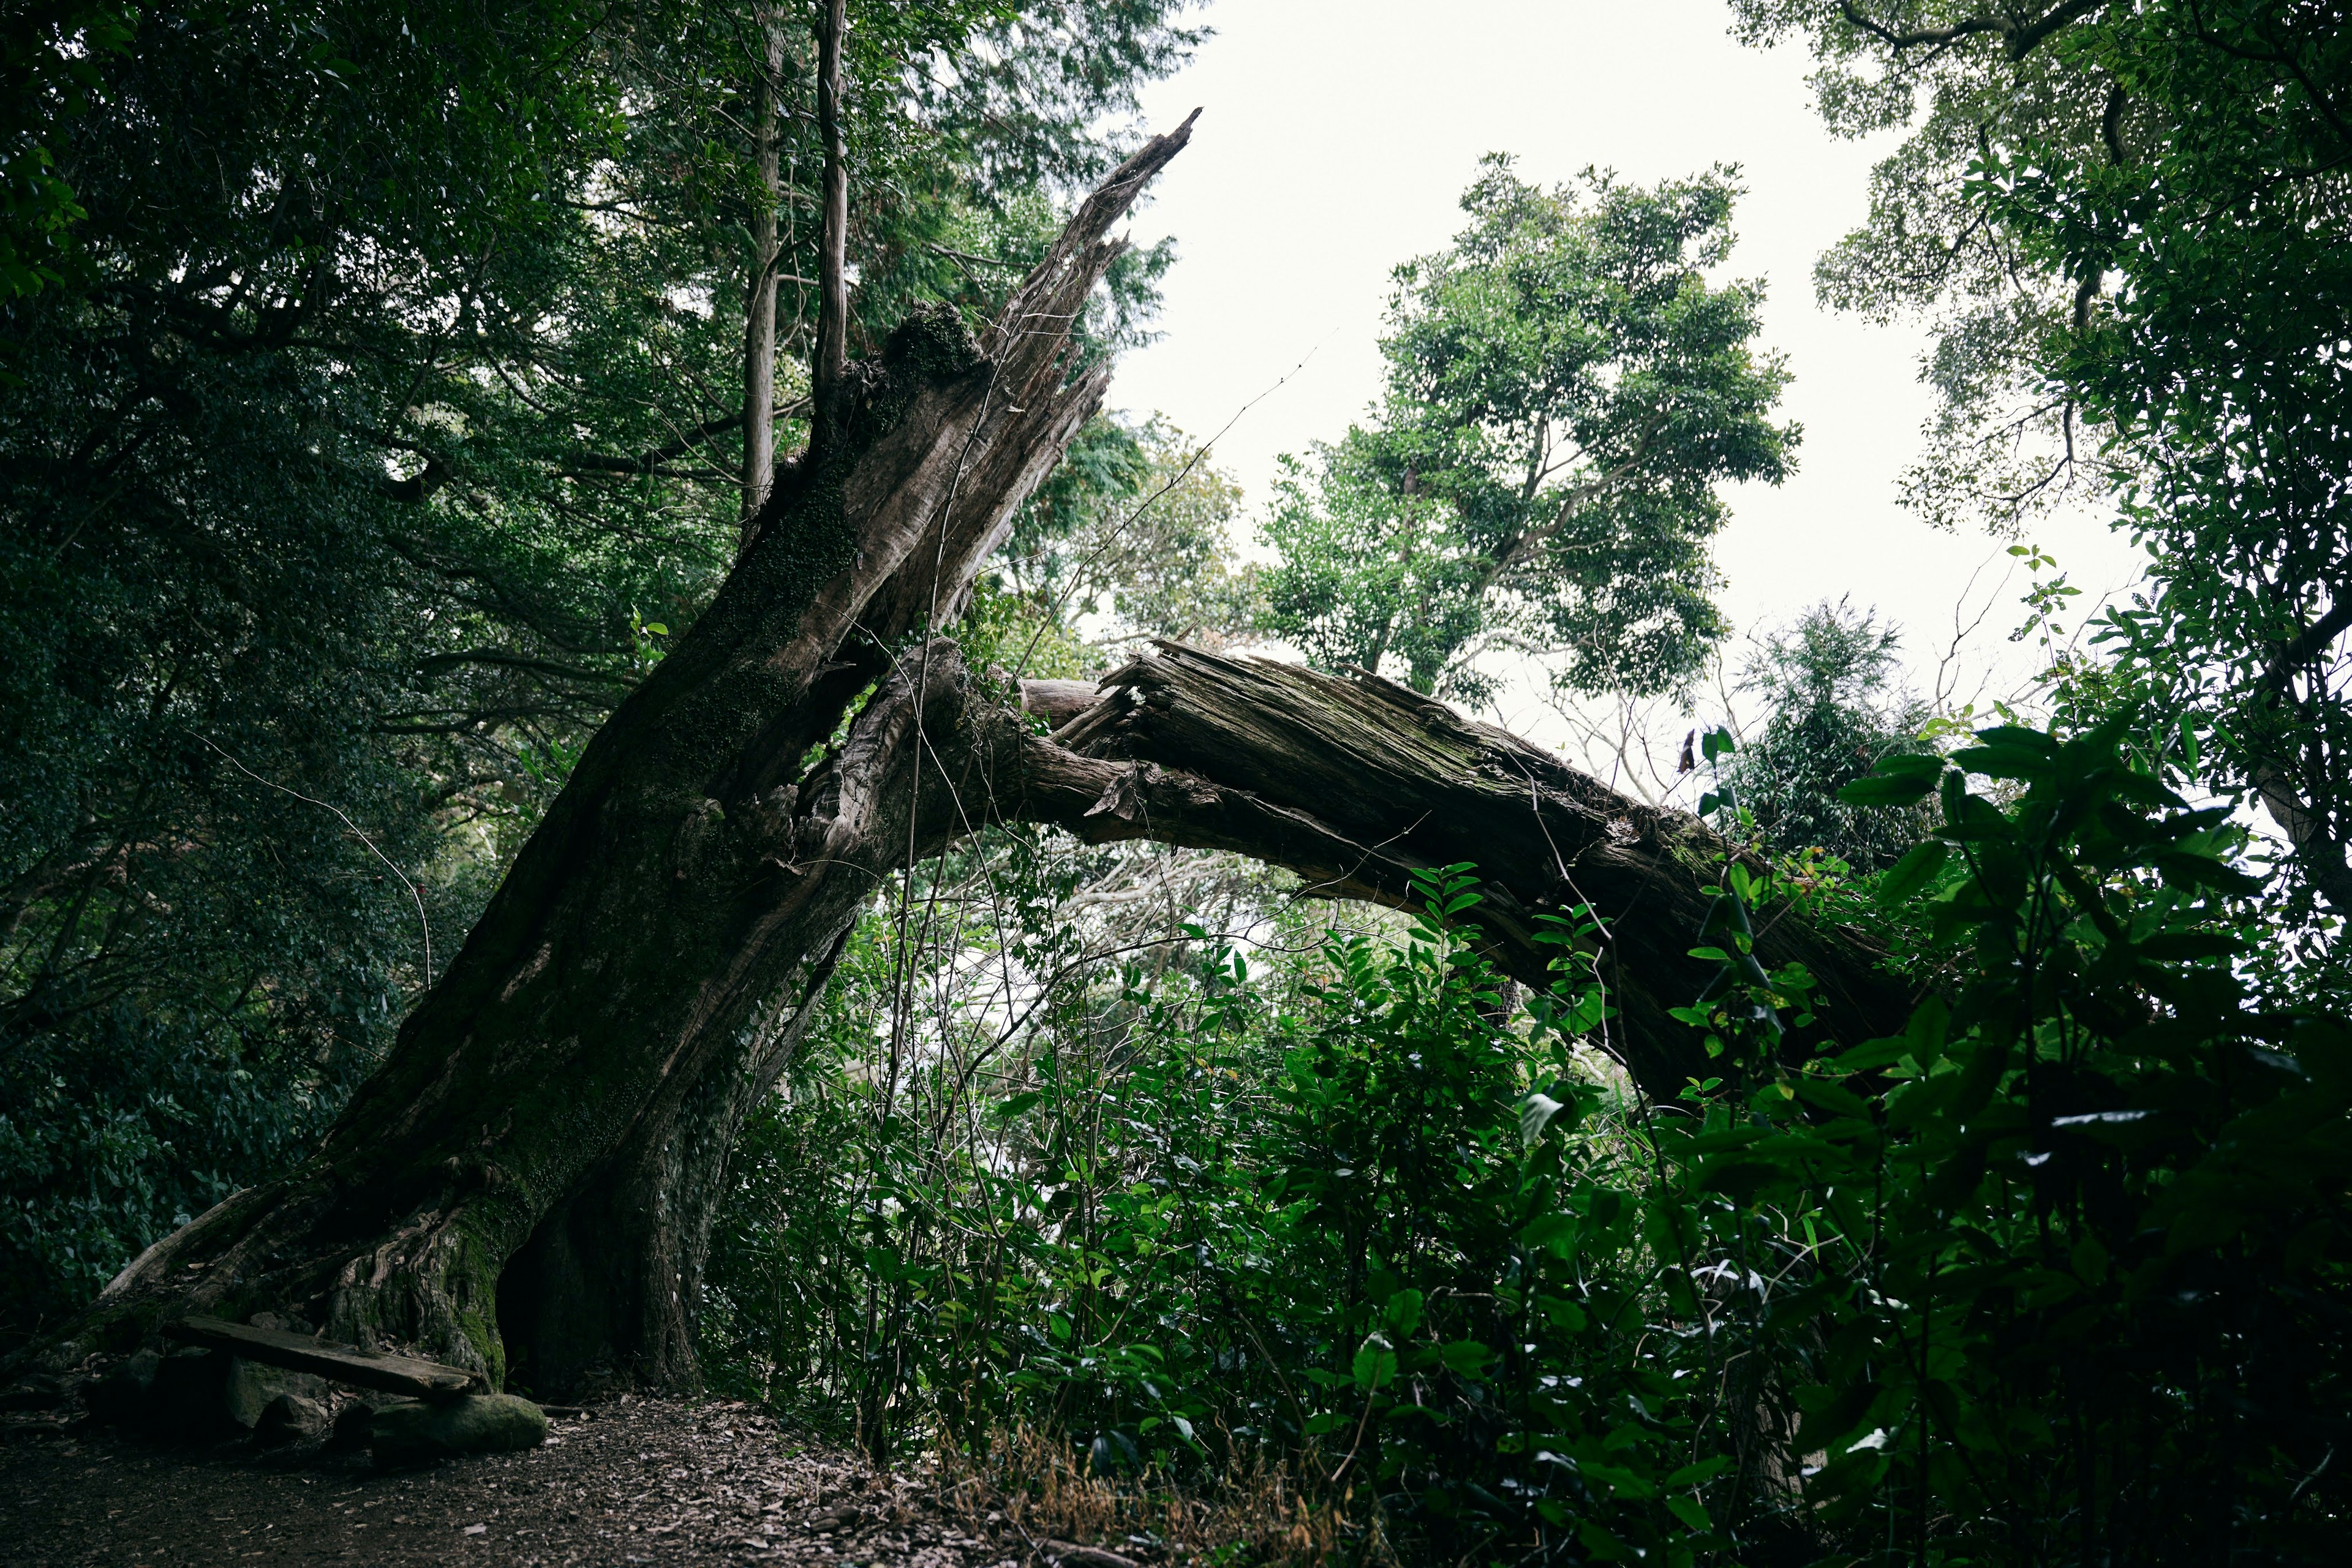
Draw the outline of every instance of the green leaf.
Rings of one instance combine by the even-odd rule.
[[[1354,1381],[1358,1387],[1368,1392],[1379,1389],[1393,1380],[1397,1371],[1397,1358],[1393,1350],[1380,1341],[1368,1339],[1354,1355],[1352,1369]]]
[[[1875,775],[1922,778],[1932,782],[1941,776],[1947,760],[1937,752],[1898,752],[1883,758],[1873,766],[1872,773]]]
[[[2174,962],[2231,957],[2241,951],[2242,943],[2233,936],[2223,932],[2187,931],[2158,932],[2137,943],[2135,948],[2142,957],[2155,961]]]
[[[1904,1038],[1909,1051],[1923,1069],[1930,1068],[1942,1057],[1946,1046],[1950,1016],[1948,1005],[1939,997],[1931,995],[1916,1008],[1906,1026]]]
[[[1537,1297],[1536,1305],[1559,1330],[1570,1334],[1581,1333],[1588,1326],[1589,1319],[1583,1308],[1577,1303],[1561,1298],[1548,1295]]]
[[[1929,882],[1942,870],[1949,858],[1949,847],[1939,839],[1931,839],[1910,849],[1882,875],[1874,894],[1876,903],[1890,908],[1904,902]]]
[[[1670,1488],[1695,1486],[1704,1483],[1729,1466],[1731,1459],[1727,1455],[1717,1454],[1683,1467],[1666,1477],[1663,1484]]]
[[[1848,804],[1864,806],[1897,807],[1914,805],[1930,793],[1934,787],[1934,780],[1914,776],[1872,774],[1849,783],[1837,792],[1839,799]]]
[[[1888,1037],[1864,1042],[1830,1059],[1828,1065],[1837,1072],[1846,1074],[1866,1071],[1892,1064],[1913,1053],[1911,1042],[1906,1037]]]
[[[1539,1140],[1548,1126],[1563,1110],[1573,1110],[1574,1107],[1538,1091],[1528,1095],[1520,1106],[1519,1127],[1523,1146],[1531,1147]],[[1571,1113],[1568,1126],[1573,1126],[1578,1117]]]
[[[1579,1228],[1579,1223],[1574,1215],[1559,1214],[1541,1215],[1523,1227],[1518,1235],[1521,1245],[1530,1250],[1550,1248],[1564,1258],[1568,1256],[1568,1248],[1561,1244],[1571,1242]]]
[[[1866,1415],[1879,1391],[1876,1382],[1864,1377],[1841,1386],[1815,1385],[1800,1391],[1800,1404],[1807,1410],[1795,1443],[1800,1453],[1828,1449],[1832,1443],[1850,1432]]]
[[[1695,1498],[1681,1494],[1674,1494],[1665,1497],[1664,1505],[1676,1519],[1693,1531],[1704,1533],[1712,1532],[1712,1522],[1705,1509]]]
[[[1985,776],[2036,782],[2053,776],[2053,761],[2044,753],[2016,746],[1982,746],[1963,750],[1949,757],[1950,763],[1970,773]]]
[[[2026,726],[2013,725],[1999,725],[1975,731],[1975,737],[1983,746],[2014,749],[2035,752],[2046,757],[2055,757],[2059,749],[2058,742],[2044,731]]]
[[[1440,1359],[1447,1368],[1462,1377],[1474,1379],[1482,1375],[1494,1353],[1483,1342],[1468,1339],[1449,1342],[1439,1349]]]
[[[1860,1097],[1835,1083],[1806,1074],[1795,1074],[1786,1080],[1800,1098],[1833,1114],[1865,1120],[1870,1114],[1869,1105]]]

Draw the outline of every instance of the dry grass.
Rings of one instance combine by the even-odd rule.
[[[1126,1555],[1148,1559],[1309,1568],[1342,1563],[1384,1568],[1393,1563],[1375,1517],[1366,1521],[1349,1518],[1346,1496],[1335,1500],[1261,1456],[1235,1463],[1212,1486],[1185,1488],[1156,1476],[1109,1478],[1094,1475],[1070,1443],[1024,1425],[966,1447],[944,1440],[934,1446],[933,1478],[942,1502],[978,1524],[992,1511],[1034,1543],[1055,1540],[1103,1546]]]

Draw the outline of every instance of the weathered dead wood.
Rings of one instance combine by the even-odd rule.
[[[446,1400],[488,1390],[487,1380],[477,1373],[422,1359],[369,1352],[354,1346],[202,1316],[192,1316],[164,1325],[164,1336],[183,1342],[226,1351],[249,1360],[358,1386],[426,1400]]]
[[[1542,986],[1561,947],[1540,940],[1549,916],[1586,904],[1606,923],[1595,959],[1619,1014],[1609,1047],[1651,1091],[1670,1096],[1706,1067],[1693,1030],[1666,1015],[1701,994],[1716,966],[1688,956],[1708,912],[1727,846],[1688,814],[1656,811],[1568,766],[1557,756],[1394,683],[1364,674],[1344,679],[1276,662],[1165,645],[1106,679],[1094,703],[1064,689],[1048,694],[1059,727],[1027,751],[1019,815],[1059,822],[1093,842],[1143,837],[1244,854],[1297,871],[1311,894],[1402,906],[1412,869],[1471,862],[1486,885],[1475,918],[1498,964],[1525,984]],[[1820,983],[1822,1022],[1830,1037],[1852,1042],[1900,1029],[1912,998],[1862,932],[1820,930],[1793,910],[1780,909],[1760,928],[1757,952],[1767,967],[1801,961]]]

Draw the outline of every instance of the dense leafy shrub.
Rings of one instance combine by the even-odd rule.
[[[1723,962],[1724,982],[1684,1012],[1721,1069],[1671,1106],[1643,1103],[1583,1047],[1608,1029],[1607,1002],[1564,928],[1559,985],[1518,1000],[1475,952],[1476,891],[1468,868],[1431,874],[1412,920],[1374,933],[1290,932],[1258,955],[1200,940],[1192,967],[1040,1002],[1024,1036],[1001,1008],[975,1036],[1022,1054],[958,1110],[904,1119],[870,1069],[801,1091],[767,1124],[735,1212],[713,1350],[803,1334],[791,1353],[870,1443],[926,1426],[970,1446],[1019,1424],[1057,1432],[1100,1474],[1205,1485],[1245,1457],[1284,1465],[1353,1525],[1354,1552],[1454,1560],[2029,1563],[2324,1560],[2351,1500],[2329,1458],[2343,1436],[2352,1042],[2338,1021],[2253,1005],[2236,971],[2249,893],[2226,815],[2189,810],[2101,730],[2066,739],[2009,727],[1952,757],[1898,756],[1847,792],[1857,805],[1937,801],[1941,826],[1879,883],[1884,902],[1954,977],[1896,1037],[1824,1057],[1803,973],[1758,971],[1743,933],[1783,895],[1768,879],[1730,865],[1700,949]],[[885,931],[843,1007],[892,1006]],[[952,1051],[908,1078],[908,1105],[946,1106]],[[845,1160],[845,1109],[891,1130]],[[756,1203],[792,1219],[763,1233],[743,1222]]]

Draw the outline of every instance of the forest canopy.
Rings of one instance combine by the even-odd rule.
[[[1251,496],[1202,433],[1111,400],[1119,357],[1148,340],[1177,248],[1117,237],[1192,134],[1137,112],[1209,34],[1185,0],[173,5],[77,0],[0,23],[0,1354],[118,1421],[157,1426],[134,1367],[191,1313],[423,1354],[539,1400],[719,1390],[887,1463],[922,1457],[1023,1525],[1214,1562],[2332,1563],[2347,1533],[2352,1298],[2352,708],[2347,701],[2352,29],[2325,4],[1732,0],[1738,38],[1807,50],[1824,135],[1886,137],[1864,220],[1811,280],[1834,309],[1927,324],[1933,412],[1902,500],[2046,567],[2025,531],[2054,506],[2092,507],[2145,555],[2145,577],[2066,642],[2050,631],[2073,586],[2037,575],[2019,637],[2046,656],[2024,690],[1982,708],[1913,689],[1904,632],[1818,567],[1819,602],[1776,625],[1735,628],[1712,548],[1743,484],[1782,482],[1801,452],[1759,279],[1737,275],[1738,168],[1539,184],[1502,150],[1473,170],[1450,242],[1394,262],[1372,405]],[[1473,717],[1508,676],[1616,738],[1596,766]],[[1635,715],[1674,715],[1645,773]]]

